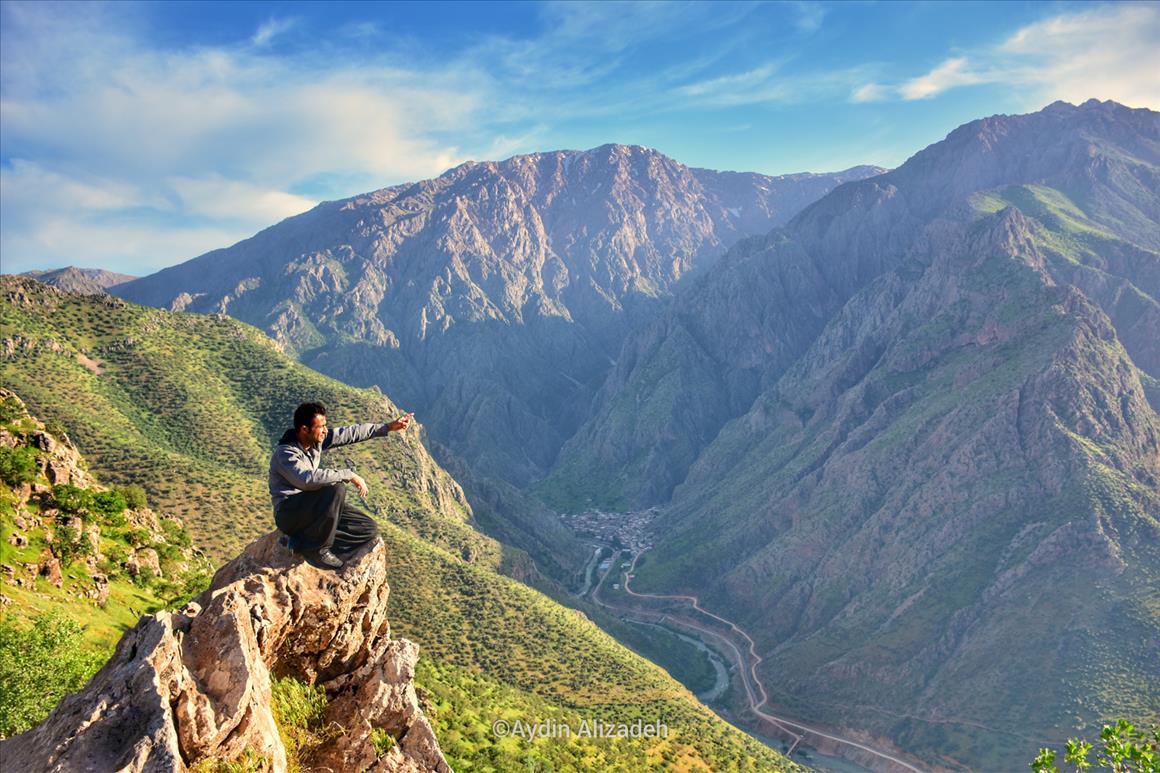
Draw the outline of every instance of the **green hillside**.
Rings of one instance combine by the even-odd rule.
[[[334,456],[352,461],[371,486],[370,504],[382,515],[390,563],[392,622],[397,633],[419,642],[425,654],[418,680],[435,706],[435,727],[456,770],[508,770],[514,767],[561,770],[609,769],[742,770],[793,769],[792,763],[718,719],[661,669],[617,644],[580,614],[496,572],[520,556],[470,528],[470,512],[456,483],[432,461],[416,438],[393,436],[344,449]],[[190,526],[195,544],[206,544],[220,560],[270,526],[264,479],[268,448],[283,429],[289,412],[301,399],[318,398],[329,405],[331,424],[391,418],[399,410],[376,391],[352,389],[296,364],[256,330],[227,318],[153,311],[108,298],[73,296],[24,279],[0,278],[5,385],[20,394],[40,417],[65,428],[98,474],[110,482],[142,485],[156,502],[182,516]],[[571,737],[531,741],[498,737],[490,728],[497,719],[533,724],[554,720],[578,729],[584,719],[615,723],[660,722],[668,728],[668,738],[622,739]]]

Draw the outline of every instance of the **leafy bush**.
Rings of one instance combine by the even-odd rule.
[[[9,396],[0,401],[0,423],[9,424],[17,421],[24,417],[26,413],[20,403],[15,397]]]
[[[395,737],[385,730],[378,728],[371,728],[370,737],[377,756],[382,757],[398,744]]]
[[[1103,746],[1097,753],[1096,764],[1115,773],[1153,773],[1160,762],[1160,728],[1153,728],[1151,733],[1135,728],[1133,724],[1121,718],[1113,725],[1104,725],[1100,735]],[[1092,743],[1079,739],[1072,738],[1067,740],[1064,762],[1075,767],[1076,772],[1091,769],[1092,763],[1087,757],[1094,748]],[[1029,766],[1036,773],[1061,773],[1056,764],[1056,751],[1045,747],[1040,749],[1039,753]]]
[[[125,541],[131,546],[135,548],[149,547],[152,541],[152,536],[149,531],[145,529],[136,528],[125,531],[124,536]]]
[[[135,509],[139,509],[147,507],[147,498],[146,493],[142,486],[135,484],[131,484],[118,489],[125,501],[128,508]]]
[[[64,514],[71,515],[87,515],[92,504],[89,491],[70,484],[58,484],[53,487],[51,498],[51,503]]]
[[[58,523],[53,537],[49,543],[50,550],[59,561],[62,567],[69,567],[73,561],[80,557],[88,556],[93,554],[93,546],[85,534],[68,525]]]
[[[90,492],[90,510],[107,520],[111,517],[121,515],[128,507],[126,499],[120,491],[114,490]]]
[[[161,530],[165,540],[168,544],[179,547],[187,548],[191,546],[192,542],[191,536],[187,528],[180,525],[172,519],[163,517],[160,522]]]
[[[82,627],[57,612],[38,616],[30,628],[20,629],[10,617],[0,618],[0,737],[7,737],[29,729],[44,719],[63,696],[79,689],[99,669],[101,658],[82,649]]]
[[[0,447],[0,476],[9,486],[17,486],[34,481],[38,471],[35,451],[28,447],[12,449],[5,447]]]

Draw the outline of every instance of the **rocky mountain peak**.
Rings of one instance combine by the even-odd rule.
[[[137,277],[100,269],[80,268],[69,266],[61,269],[31,271],[24,274],[41,282],[65,291],[83,294],[101,294],[109,288],[132,280]]]
[[[149,614],[123,636],[112,658],[81,691],[64,699],[42,724],[5,742],[0,750],[6,760],[20,760],[28,770],[183,770],[205,760],[228,760],[256,752],[275,771],[287,771],[287,755],[276,724],[271,696],[271,679],[285,676],[326,689],[325,724],[332,730],[304,763],[315,769],[450,772],[412,682],[419,648],[410,641],[391,638],[387,610],[389,589],[384,576],[385,549],[379,540],[365,548],[337,572],[315,569],[280,547],[276,531],[257,540],[217,572],[210,587],[179,611]]]

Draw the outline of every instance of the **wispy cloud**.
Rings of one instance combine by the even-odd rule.
[[[803,2],[795,2],[793,5],[797,13],[796,26],[801,33],[812,33],[820,29],[826,14],[826,8],[819,2]]]
[[[907,81],[900,86],[898,90],[902,97],[907,100],[926,99],[952,88],[984,82],[989,78],[970,70],[967,59],[962,57],[948,59],[927,74]]]
[[[674,88],[672,93],[683,100],[683,105],[724,107],[768,103],[791,103],[817,102],[833,99],[841,100],[856,84],[864,79],[867,71],[864,67],[785,73],[783,69],[787,60],[781,60],[744,72],[699,81]]]
[[[261,24],[252,37],[251,42],[256,46],[263,46],[267,45],[275,38],[293,29],[298,23],[297,19],[293,18],[284,18],[282,19],[271,19]]]
[[[850,91],[850,102],[930,99],[951,90],[967,86],[1002,83],[1024,90],[1032,105],[1056,99],[1080,102],[1093,97],[1118,101],[1134,106],[1160,109],[1160,6],[1153,4],[1120,4],[1060,15],[1024,27],[997,44],[948,57],[930,71],[892,85],[866,81]]]

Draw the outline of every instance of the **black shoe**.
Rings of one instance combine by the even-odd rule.
[[[322,548],[315,552],[306,554],[306,561],[317,568],[334,569],[340,569],[345,563],[332,553],[329,548]]]

